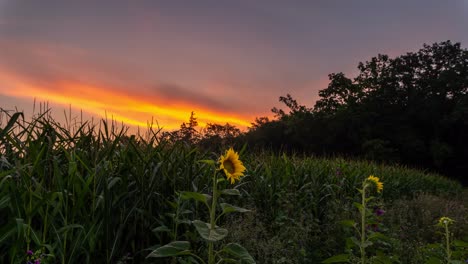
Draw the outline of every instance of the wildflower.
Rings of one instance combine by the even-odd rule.
[[[374,212],[376,216],[383,216],[381,215],[385,214],[385,210],[384,210],[380,208],[376,208]]]
[[[41,264],[40,259],[36,259],[34,263],[35,264]]]
[[[453,223],[454,221],[454,220],[448,217],[444,217],[446,216],[442,217],[438,220],[438,225],[443,227],[447,225],[447,226]]]
[[[230,180],[231,184],[233,184],[236,180],[240,180],[240,177],[244,175],[245,174],[243,174],[246,169],[243,165],[242,161],[239,160],[239,156],[237,152],[235,152],[231,147],[230,149],[226,151],[225,155],[222,155],[219,160],[220,166],[220,170],[223,170],[228,180]]]
[[[34,252],[31,250],[29,250],[25,253],[30,256],[33,255]]]
[[[378,177],[376,177],[372,175],[370,175],[367,179],[367,181],[372,182],[376,185],[377,189],[377,192],[381,192],[383,189],[383,184]]]

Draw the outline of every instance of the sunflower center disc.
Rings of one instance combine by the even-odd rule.
[[[227,161],[224,161],[223,165],[225,169],[226,169],[228,173],[233,174],[235,171],[234,164],[229,160],[225,160]]]

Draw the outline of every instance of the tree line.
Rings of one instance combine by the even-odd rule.
[[[247,132],[243,132],[229,124],[222,125],[210,124],[201,132],[195,131],[196,121],[193,112],[189,123],[183,123],[179,131],[169,132],[166,136],[200,145],[208,148],[218,144],[246,144],[252,149],[268,148],[274,151],[290,151],[323,156],[340,155],[388,163],[396,163],[438,172],[468,184],[468,137],[468,50],[462,48],[460,43],[447,41],[424,46],[418,52],[411,52],[392,58],[386,55],[380,54],[368,61],[359,63],[357,76],[349,77],[342,72],[329,74],[329,83],[327,88],[319,91],[320,98],[312,108],[300,104],[291,95],[281,96],[279,100],[288,110],[273,107],[274,118],[258,117]]]

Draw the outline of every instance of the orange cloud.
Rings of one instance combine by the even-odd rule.
[[[243,116],[230,113],[218,112],[201,105],[193,105],[188,102],[166,102],[159,100],[154,96],[146,98],[142,96],[134,95],[111,88],[76,82],[64,81],[56,81],[55,83],[43,85],[25,81],[21,78],[0,72],[3,87],[9,87],[0,91],[4,95],[12,97],[25,98],[34,98],[64,105],[71,105],[76,108],[100,117],[111,117],[117,121],[121,121],[128,125],[144,127],[148,126],[148,121],[154,117],[160,127],[171,130],[179,128],[181,123],[187,121],[191,111],[195,111],[200,126],[204,126],[208,123],[229,123],[237,126],[241,128],[246,128],[254,118],[253,116]]]

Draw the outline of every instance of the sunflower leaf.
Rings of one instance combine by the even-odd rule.
[[[358,211],[362,211],[363,209],[363,205],[359,203],[355,202],[352,204],[358,209],[360,210]]]
[[[453,243],[456,247],[467,247],[468,249],[468,242],[467,242],[460,240],[454,240]]]
[[[181,198],[184,200],[194,199],[194,200],[202,202],[206,204],[207,204],[208,199],[211,199],[211,196],[207,194],[203,194],[196,192],[182,192],[181,194]]]
[[[321,262],[324,263],[339,263],[348,262],[350,257],[349,254],[343,254],[339,255],[336,255],[327,259]]]
[[[245,248],[240,245],[236,243],[229,243],[221,250],[223,251],[239,260],[243,263],[255,264],[256,263],[252,256],[251,256]]]
[[[158,227],[157,227],[152,230],[152,232],[156,233],[161,232],[171,232],[171,231],[167,226],[163,225]]]
[[[352,220],[344,220],[340,222],[341,225],[347,227],[352,227],[356,226],[356,222]]]
[[[217,181],[217,183],[220,183],[226,181],[226,179],[224,178],[218,178]]]
[[[228,230],[220,227],[211,228],[209,223],[206,223],[202,221],[198,220],[191,221],[195,226],[199,234],[206,240],[210,242],[215,242],[221,240],[228,235]]]
[[[243,208],[242,208],[225,203],[221,203],[220,205],[223,211],[223,213],[239,212],[241,213],[250,212],[250,210]]]
[[[190,253],[190,243],[187,241],[174,241],[170,243],[160,247],[151,252],[147,257],[147,258],[152,257],[167,257],[185,255],[189,255]]]
[[[226,190],[222,190],[221,193],[227,195],[240,196],[240,193],[238,189],[224,189]]]

